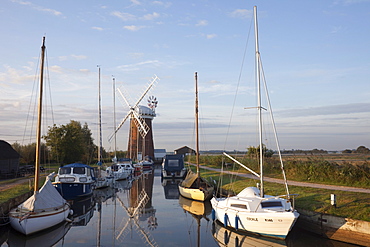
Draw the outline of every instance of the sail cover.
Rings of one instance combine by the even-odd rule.
[[[181,185],[184,187],[191,187],[191,186],[197,178],[197,174],[193,172],[190,169],[186,176]]]
[[[66,202],[66,201],[52,184],[51,180],[55,174],[53,173],[49,175],[48,175],[44,184],[40,190],[35,192],[35,193],[22,204],[19,207],[25,208],[29,210],[34,212],[43,210],[47,211],[48,209],[52,209],[57,208],[63,206]]]

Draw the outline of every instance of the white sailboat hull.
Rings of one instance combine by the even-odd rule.
[[[211,202],[213,210],[213,217],[218,220],[226,226],[251,232],[271,237],[285,239],[291,229],[299,216],[299,213],[291,209],[290,204],[286,199],[272,197],[262,198],[257,196],[255,197],[248,197],[234,196],[227,198],[212,198]],[[273,204],[281,204],[281,208],[277,206]],[[269,207],[269,203],[274,206]],[[266,206],[262,206],[264,202]]]
[[[66,204],[60,208],[38,213],[30,212],[29,210],[25,210],[20,208],[16,208],[10,211],[9,216],[11,226],[18,231],[26,235],[27,235],[44,230],[60,223],[66,220],[70,212],[70,208],[68,204]]]

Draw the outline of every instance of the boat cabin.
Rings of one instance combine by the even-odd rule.
[[[173,155],[166,155],[162,164],[162,177],[167,178],[182,178],[186,176],[187,169],[185,168],[184,163],[184,156],[181,154],[177,154]]]
[[[55,180],[57,182],[68,182],[79,183],[94,182],[96,178],[95,177],[93,168],[87,165],[78,163],[74,163],[59,168],[58,174]]]
[[[289,211],[291,207],[290,203],[286,203],[286,202],[283,198],[271,196],[267,196],[263,198],[260,197],[260,194],[258,189],[254,187],[247,187],[238,194],[237,196],[226,199],[228,201],[227,203],[231,209],[238,210],[242,209],[247,211],[258,212],[262,212],[273,211],[278,212]]]
[[[59,168],[58,174],[55,179],[54,185],[62,196],[67,200],[74,199],[78,197],[87,196],[92,194],[94,188],[96,183],[96,179],[93,167],[84,164],[78,163],[73,163]]]

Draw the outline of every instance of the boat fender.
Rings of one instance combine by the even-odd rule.
[[[228,216],[226,213],[224,216],[224,226],[227,227],[228,223],[227,225],[228,220]]]
[[[215,211],[216,210],[212,209],[212,215],[211,216],[213,221],[214,221],[216,217],[215,216]]]
[[[236,215],[235,218],[235,229],[238,230],[239,217]]]
[[[235,246],[241,246],[239,242],[239,239],[237,235],[235,238]]]
[[[69,223],[73,222],[73,220],[68,218],[66,218],[65,221]]]
[[[224,244],[227,245],[228,245],[230,237],[229,239],[229,236],[228,231],[225,231],[224,234]]]

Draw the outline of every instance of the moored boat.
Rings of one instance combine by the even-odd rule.
[[[196,174],[190,168],[184,180],[184,181],[179,184],[179,192],[183,197],[194,200],[203,201],[211,199],[214,191],[214,187],[206,180],[200,176],[199,159],[199,141],[198,106],[198,79],[197,72],[195,72],[195,117],[196,139]]]
[[[271,196],[264,193],[264,179],[263,174],[264,158],[265,154],[263,141],[262,126],[262,110],[268,110],[262,107],[261,100],[261,72],[262,68],[258,44],[257,9],[255,5],[254,10],[255,36],[255,49],[256,75],[258,90],[258,106],[254,108],[258,109],[258,132],[259,148],[258,157],[260,170],[259,174],[255,172],[231,156],[225,153],[223,154],[252,173],[256,176],[260,178],[259,188],[253,187],[247,187],[235,196],[220,198],[213,197],[211,201],[213,209],[213,218],[223,223],[225,227],[231,227],[237,230],[244,230],[266,236],[285,239],[291,229],[299,216],[299,214],[294,208],[291,203],[294,198],[289,193],[287,182],[275,128],[270,103],[268,108],[272,122],[276,143],[285,184],[286,195]],[[264,88],[267,89],[266,84]]]
[[[145,157],[145,159],[139,162],[138,161],[139,166],[141,166],[143,170],[149,170],[153,169],[154,163],[152,159],[148,157]]]
[[[165,156],[162,163],[162,172],[161,174],[163,178],[183,178],[185,177],[187,173],[187,169],[185,168],[184,161],[184,156],[181,154],[176,154],[174,155],[165,155]]]
[[[112,176],[114,180],[121,180],[129,178],[133,174],[134,170],[134,168],[132,164],[132,160],[128,158],[122,158],[118,160],[117,163],[113,163],[111,166],[106,169],[107,176]]]
[[[38,106],[38,119],[37,124],[36,147],[35,173],[34,188],[34,194],[24,202],[9,212],[9,218],[11,226],[18,231],[26,235],[32,234],[46,229],[68,220],[68,217],[70,213],[70,207],[69,205],[52,185],[51,180],[55,173],[50,174],[46,179],[44,185],[39,189],[40,156],[41,146],[41,127],[43,84],[45,49],[45,37],[43,37],[41,52],[40,79]]]
[[[54,175],[52,172],[47,178],[42,188],[21,204],[16,208],[12,209],[9,213],[9,218],[11,226],[18,231],[26,235],[29,235],[49,228],[62,222],[67,220],[70,213],[70,207],[69,205],[52,185],[51,180]]]
[[[58,173],[53,184],[59,192],[66,200],[75,199],[80,197],[92,195],[96,180],[94,173],[94,169],[86,164],[78,163],[72,163],[59,168]]]

